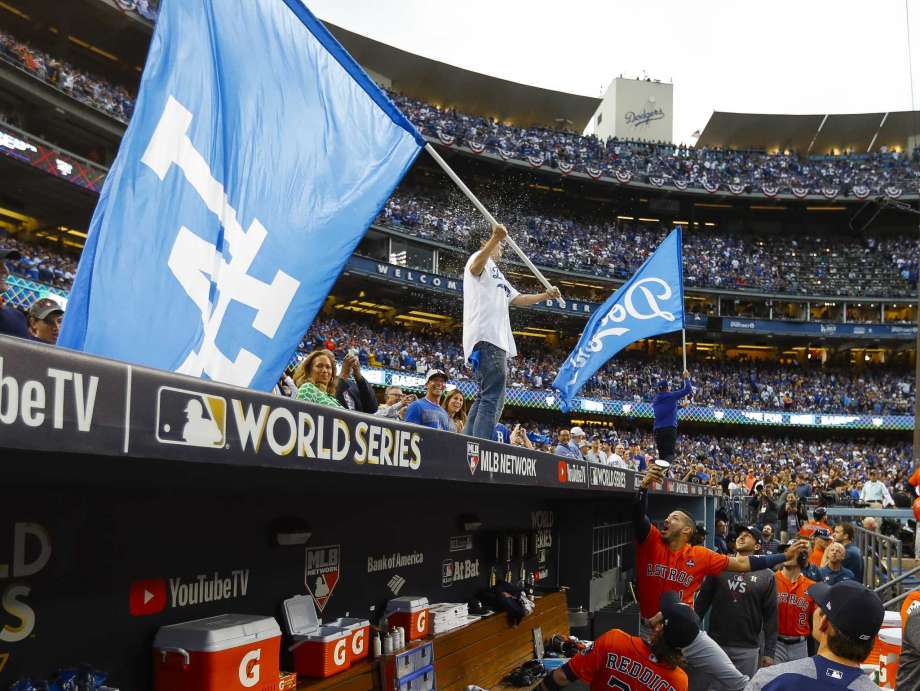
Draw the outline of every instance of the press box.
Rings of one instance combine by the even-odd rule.
[[[275,618],[249,615],[227,614],[161,627],[154,640],[154,687],[156,691],[276,691],[279,685],[281,632]]]

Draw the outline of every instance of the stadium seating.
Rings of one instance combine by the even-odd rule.
[[[742,235],[729,232],[688,229],[683,238],[685,284],[691,286],[820,296],[865,295],[890,298],[914,294],[917,277],[917,257],[920,253],[920,241],[906,236],[842,238],[814,234],[804,237]],[[607,220],[576,213],[565,215],[532,207],[522,193],[501,189],[482,195],[497,216],[513,231],[517,242],[537,265],[626,280],[657,247],[671,229],[660,225]],[[402,189],[388,201],[377,222],[426,238],[465,248],[471,230],[485,225],[473,206],[447,194]]]
[[[913,409],[913,386],[909,372],[890,368],[822,367],[816,363],[803,366],[738,360],[690,361],[697,388],[693,398],[695,404],[770,410],[821,412],[847,414],[864,413],[878,415],[910,414]],[[444,369],[454,380],[469,378],[468,370],[464,365],[459,336],[389,327],[363,320],[318,318],[307,332],[301,346],[303,352],[324,348],[332,350],[341,358],[352,348],[357,349],[363,365],[424,374],[430,368]],[[680,369],[677,360],[658,354],[652,359],[640,354],[624,353],[615,358],[586,383],[582,393],[587,396],[639,402],[648,400],[658,381],[673,378]],[[536,348],[520,338],[521,356],[509,362],[511,386],[549,392],[557,370],[568,352],[549,349],[542,343]]]

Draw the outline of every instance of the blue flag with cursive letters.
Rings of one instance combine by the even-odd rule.
[[[592,314],[575,349],[567,358],[552,386],[560,392],[562,411],[567,412],[573,408],[573,398],[589,378],[611,358],[628,345],[638,340],[684,328],[684,302],[682,272],[681,230],[677,227],[631,278]]]

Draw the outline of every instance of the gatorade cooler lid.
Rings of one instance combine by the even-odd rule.
[[[291,636],[306,636],[316,633],[320,627],[316,609],[312,596],[298,595],[283,601],[283,606],[287,628]]]
[[[883,629],[879,631],[879,639],[888,644],[899,647],[902,645],[902,636],[903,630],[900,628],[892,628],[888,629]]]
[[[348,618],[339,618],[325,623],[326,626],[334,627],[350,631],[352,631],[370,626],[370,620],[350,617]]]
[[[882,628],[901,627],[901,615],[899,611],[892,611],[886,610],[884,613]]]
[[[421,596],[403,596],[389,600],[387,606],[387,611],[401,611],[405,612],[412,611],[428,607],[428,598]]]
[[[275,618],[255,615],[225,614],[161,627],[155,636],[154,647],[160,649],[169,647],[180,648],[193,652],[217,652],[281,636],[281,631]]]

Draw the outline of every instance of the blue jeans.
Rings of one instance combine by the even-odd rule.
[[[504,405],[507,369],[507,352],[489,342],[481,341],[473,349],[479,351],[479,364],[474,376],[479,385],[479,392],[469,412],[463,434],[488,440],[493,438],[495,428]]]

